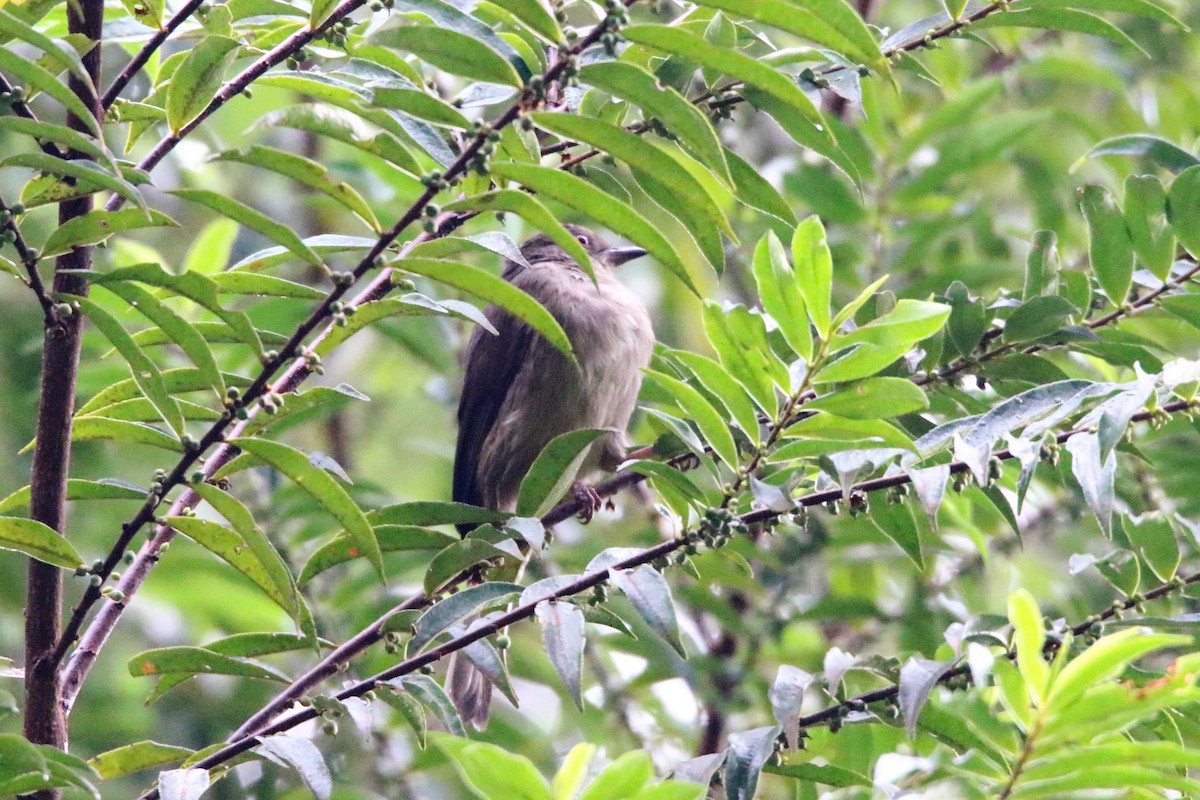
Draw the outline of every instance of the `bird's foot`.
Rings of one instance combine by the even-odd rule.
[[[677,459],[676,466],[679,471],[687,471],[698,468],[701,464],[700,457],[694,453],[688,453]]]
[[[577,517],[585,524],[590,522],[596,512],[600,510],[603,505],[603,499],[593,487],[577,480],[572,485],[571,490],[573,498],[581,505]]]

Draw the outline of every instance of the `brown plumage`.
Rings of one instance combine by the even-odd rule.
[[[595,233],[577,226],[566,226],[591,256],[597,279],[595,284],[563,250],[544,235],[534,236],[520,248],[527,265],[508,261],[502,277],[538,300],[560,323],[574,347],[578,369],[530,326],[493,305],[484,311],[499,335],[477,327],[465,352],[466,374],[458,411],[459,435],[454,468],[453,500],[512,512],[521,480],[543,447],[557,435],[584,428],[613,428],[593,444],[579,474],[583,476],[599,467],[611,471],[624,459],[627,449],[625,431],[633,411],[641,382],[641,370],[649,364],[654,338],[650,318],[641,300],[615,277],[614,268],[645,253],[639,248],[611,248]],[[464,719],[479,728],[486,723],[492,685],[464,660],[455,659],[450,670],[450,693]]]

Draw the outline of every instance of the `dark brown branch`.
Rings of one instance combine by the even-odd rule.
[[[31,474],[30,517],[65,536],[66,490],[71,454],[71,434],[83,321],[77,313],[45,326],[35,446]],[[24,734],[29,741],[65,750],[67,732],[66,717],[60,705],[60,675],[54,653],[61,625],[63,569],[31,558],[28,569],[25,641],[25,690]],[[94,83],[100,72],[100,46],[104,9],[103,0],[82,0],[68,5],[68,28],[71,34],[79,34],[96,43],[83,58],[83,66]],[[54,291],[75,294],[87,293],[87,284],[71,271],[88,269],[91,262],[91,247],[78,247],[57,258]],[[60,225],[88,213],[92,207],[91,196],[62,202],[59,207]],[[69,80],[69,89],[91,107],[96,120],[101,118],[98,102],[87,83],[72,75]],[[88,131],[88,125],[71,113],[67,125],[78,131]],[[58,790],[43,790],[33,796],[46,800],[60,796]],[[82,153],[70,153],[73,158],[86,158]],[[36,275],[36,258],[32,277]]]
[[[112,106],[126,86],[175,31],[188,19],[189,19],[206,0],[190,0],[171,17],[161,30],[155,32],[126,65],[104,93],[101,99],[102,108],[106,110]]]
[[[22,265],[26,272],[25,282],[33,292],[43,310],[44,323],[47,329],[57,324],[57,320],[53,302],[48,295],[38,268],[39,256],[26,242],[17,222],[16,215],[8,205],[0,197],[0,230],[6,231]]]
[[[24,100],[14,100],[11,104],[12,112],[16,115],[35,122],[40,120]],[[63,157],[64,153],[52,142],[44,141],[39,143],[43,152],[56,157]],[[0,93],[12,93],[14,88],[1,73],[0,75]],[[87,89],[84,94],[80,96],[86,98],[91,96]]]
[[[249,408],[269,390],[282,394],[292,391],[310,374],[303,343],[322,324],[332,319],[332,309],[358,280],[377,267],[386,249],[420,216],[441,189],[432,181],[398,221],[382,235],[350,274],[350,280],[342,280],[309,315],[242,394],[242,402]],[[124,596],[121,602],[110,602],[66,669],[65,705],[70,708],[92,663],[122,612],[123,607],[157,561],[160,541],[168,541],[173,533],[160,527],[154,539],[144,547],[119,584]],[[202,455],[230,435],[244,429],[244,424],[233,426],[234,416],[229,411],[210,427],[195,447],[186,453],[164,479],[162,493],[149,498],[133,519],[122,527],[122,532],[95,574],[106,581],[139,531],[153,520],[165,494],[185,483]],[[101,587],[89,586],[68,622],[53,656],[56,664],[63,662],[79,635],[90,610],[102,597]],[[560,78],[573,57],[596,42],[608,29],[600,24],[569,48],[565,49],[541,77],[547,87]],[[488,141],[486,128],[473,137],[456,160],[444,172],[445,181],[467,174],[471,163]],[[223,88],[217,95],[231,97],[270,66],[270,53]],[[523,93],[488,126],[492,130],[499,130],[513,123],[533,101],[527,93]],[[378,276],[355,302],[366,302],[386,295],[391,288],[390,270]],[[236,455],[236,449],[225,445],[204,463],[206,477]],[[346,0],[329,19],[339,19],[359,4],[362,0]],[[199,501],[193,492],[185,492],[172,508],[189,506]],[[284,365],[299,358],[273,387],[271,381]],[[211,103],[206,114],[215,109]],[[638,0],[626,0],[628,6]],[[251,76],[257,66],[265,64]]]

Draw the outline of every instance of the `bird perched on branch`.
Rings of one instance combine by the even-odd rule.
[[[453,500],[512,512],[521,481],[545,445],[557,435],[585,428],[612,428],[593,443],[579,472],[580,477],[599,468],[612,471],[626,458],[627,442],[625,434],[641,384],[641,370],[649,364],[654,338],[649,314],[639,297],[616,278],[615,268],[647,252],[637,247],[611,247],[590,229],[566,226],[593,261],[595,283],[563,249],[544,234],[532,237],[520,247],[526,264],[507,261],[502,278],[531,295],[557,319],[573,345],[577,366],[525,322],[493,305],[484,311],[498,335],[477,327],[465,352],[466,377],[458,411],[459,433],[454,467]],[[486,723],[492,688],[487,678],[462,659],[456,659],[450,670],[450,693],[463,718],[478,727]],[[600,496],[576,480],[572,494],[583,503],[582,517],[586,522],[600,506]]]

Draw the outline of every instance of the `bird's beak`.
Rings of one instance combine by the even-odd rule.
[[[606,262],[614,267],[618,266],[647,254],[645,249],[638,247],[618,247],[606,249],[603,253]]]

